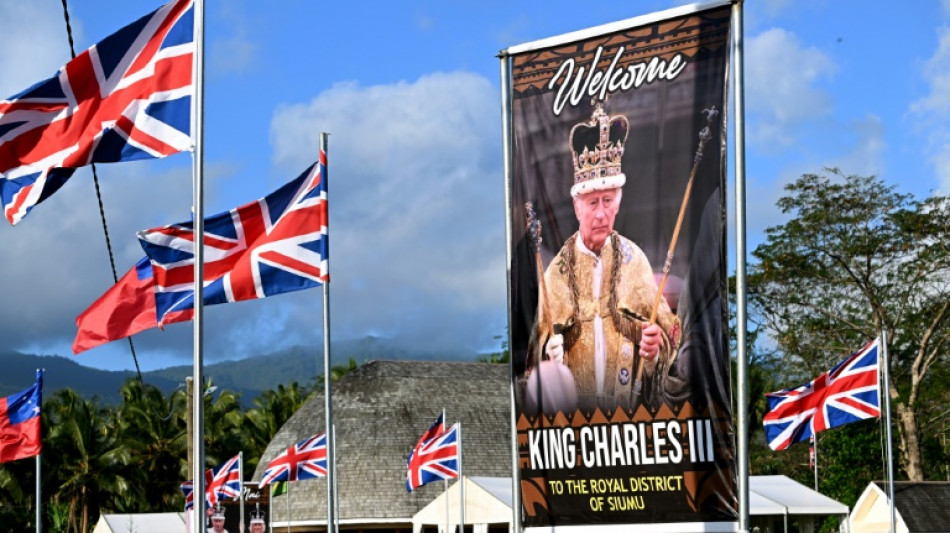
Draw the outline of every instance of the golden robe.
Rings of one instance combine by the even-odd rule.
[[[611,411],[620,406],[626,409],[634,408],[641,391],[636,389],[641,324],[649,320],[655,300],[657,285],[649,262],[642,250],[631,241],[613,232],[597,257],[583,246],[577,233],[570,237],[544,272],[547,302],[539,306],[539,347],[542,358],[547,339],[552,333],[564,335],[565,363],[574,375],[579,408],[589,409],[596,407]],[[664,332],[656,365],[646,365],[642,379],[651,378],[656,367],[663,369],[678,346],[680,326],[679,320],[671,311],[665,299],[661,298],[656,321]],[[595,368],[596,338],[602,338],[604,360],[602,381],[597,379]],[[595,299],[595,273],[598,260],[603,264],[599,295]]]

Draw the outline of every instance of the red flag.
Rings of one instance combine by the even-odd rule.
[[[143,258],[124,275],[117,283],[101,296],[87,309],[76,318],[78,331],[73,344],[73,353],[76,354],[108,342],[126,337],[157,326],[152,268],[148,258]],[[187,313],[170,314],[166,319],[166,324],[190,320],[191,311]]]
[[[29,388],[23,391],[0,399],[0,463],[8,462],[37,455],[42,451],[40,414],[41,406],[42,371],[37,371],[35,383]]]

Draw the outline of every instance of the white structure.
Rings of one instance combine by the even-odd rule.
[[[838,514],[844,522],[849,512],[848,507],[782,475],[750,476],[750,504],[751,526],[762,533],[781,533],[789,530],[790,523],[795,522],[800,533],[813,533],[817,531],[816,520],[821,517]],[[465,477],[465,522],[473,528],[474,533],[485,533],[510,530],[511,512],[511,479],[492,477]],[[425,527],[436,527],[440,533],[457,531],[460,500],[458,483],[452,483],[449,488],[413,516],[413,533],[421,533]]]
[[[950,482],[923,482],[895,481],[896,520],[895,529],[896,533],[950,533]],[[858,499],[849,518],[849,532],[854,533],[889,533],[891,513],[887,484],[881,481],[876,481],[869,484]]]
[[[138,513],[136,514],[102,514],[92,533],[154,533],[185,532],[185,513]]]

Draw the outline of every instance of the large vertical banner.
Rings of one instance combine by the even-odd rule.
[[[638,531],[734,531],[738,515],[735,455],[728,356],[727,279],[725,253],[726,116],[731,4],[721,1],[636,18],[620,23],[508,49],[502,55],[510,70],[511,167],[511,345],[522,505],[526,530],[579,529]]]

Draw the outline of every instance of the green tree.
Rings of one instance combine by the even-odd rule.
[[[923,480],[926,476],[921,445],[920,414],[931,413],[946,396],[945,386],[928,377],[946,365],[945,352],[950,333],[950,204],[948,197],[934,195],[921,201],[897,191],[877,178],[847,175],[832,168],[822,174],[806,174],[785,188],[788,193],[777,205],[791,220],[766,231],[766,241],[752,252],[756,262],[749,272],[750,316],[760,318],[786,359],[787,379],[794,382],[809,380],[884,331],[888,334],[889,367],[892,378],[888,393],[895,407],[901,463],[909,480]]]
[[[187,479],[187,436],[184,416],[186,398],[183,390],[173,392],[169,401],[158,388],[130,378],[122,385],[120,392],[122,403],[118,410],[117,443],[127,450],[128,458],[124,475],[129,480],[132,492],[128,511],[143,512],[157,512],[183,507],[183,499],[179,488],[182,479]]]
[[[96,400],[83,400],[74,390],[65,389],[55,392],[51,399],[44,401],[43,409],[48,415],[43,422],[49,429],[46,442],[54,453],[43,453],[47,467],[43,470],[50,476],[44,482],[44,487],[56,487],[53,497],[69,504],[69,518],[67,532],[87,533],[97,518],[102,504],[120,500],[130,492],[130,486],[123,474],[123,468],[129,461],[128,449],[117,445],[117,426],[115,414],[111,410],[98,407]]]
[[[262,392],[254,401],[254,407],[248,410],[245,414],[243,422],[243,432],[245,440],[246,464],[245,472],[246,476],[252,475],[264,451],[277,432],[290,417],[303,405],[310,393],[305,387],[294,382],[288,386],[279,385],[277,389],[272,389]]]

